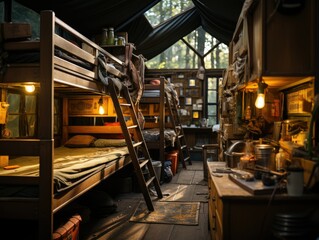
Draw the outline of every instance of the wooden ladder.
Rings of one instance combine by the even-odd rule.
[[[136,112],[130,96],[129,91],[127,87],[123,85],[121,92],[122,98],[119,97],[116,87],[111,79],[109,79],[109,92],[113,102],[116,113],[122,129],[123,134],[125,138],[132,162],[138,181],[140,189],[143,195],[149,211],[154,211],[154,208],[150,193],[150,187],[155,187],[156,192],[158,198],[162,198],[163,196],[160,186],[159,181],[156,175],[148,149],[142,133],[140,125],[138,121]],[[124,113],[122,113],[130,109],[130,116],[133,123],[132,125],[128,126],[125,120]],[[147,179],[143,173],[143,168],[144,170],[146,166],[149,173]],[[120,99],[124,99],[124,101],[120,103]]]
[[[172,124],[174,129],[177,134],[176,142],[179,152],[179,161],[181,162],[184,169],[187,169],[186,164],[187,160],[189,163],[189,165],[192,165],[190,154],[187,143],[186,139],[177,109],[177,106],[176,101],[172,96],[169,102],[169,97],[167,93],[166,94],[166,105],[169,111],[169,112],[171,119]]]

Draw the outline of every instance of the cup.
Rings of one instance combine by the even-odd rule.
[[[287,192],[289,196],[300,196],[303,194],[304,186],[304,172],[303,168],[299,167],[289,167],[287,170],[288,173],[287,178]]]

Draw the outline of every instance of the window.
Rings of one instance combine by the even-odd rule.
[[[8,137],[16,138],[31,137],[36,137],[37,133],[37,97],[35,94],[31,95],[27,95],[21,92],[9,92],[7,98],[7,102],[10,104],[8,110],[8,120],[6,126],[6,131],[9,132]],[[57,135],[61,134],[61,123],[62,119],[61,110],[61,103],[60,99],[54,99],[54,134]]]
[[[146,62],[146,66],[150,69],[198,69],[201,65],[202,59],[206,69],[215,69],[226,68],[228,65],[228,46],[220,42],[205,31],[202,27],[199,27],[178,41],[170,47],[155,57],[151,59]]]
[[[152,26],[155,27],[165,21],[171,18],[176,15],[181,13],[190,8],[194,6],[193,2],[190,0],[182,0],[184,1],[176,0],[162,0],[153,7],[146,12],[145,11],[145,16]]]
[[[6,125],[7,130],[9,130],[10,134],[9,136],[14,138],[21,137],[35,137],[36,115],[36,95],[26,95],[19,93],[9,93],[7,101],[10,105],[8,111],[8,121]]]
[[[210,125],[214,125],[218,123],[218,89],[219,77],[207,77],[207,98],[206,100],[208,124]]]
[[[12,21],[15,22],[26,22],[31,24],[32,28],[31,27],[32,33],[32,39],[39,38],[40,34],[40,15],[34,11],[28,8],[27,8],[15,1],[12,1]],[[3,0],[0,4],[0,22],[4,22],[4,2]]]

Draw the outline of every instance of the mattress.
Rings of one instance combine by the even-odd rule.
[[[160,129],[158,128],[153,128],[149,129],[145,129],[142,131],[143,135],[144,138],[146,142],[158,142],[160,139]],[[176,137],[176,132],[172,129],[165,129],[164,132],[164,136],[165,142],[166,144],[171,146],[174,147],[174,145]]]
[[[98,148],[94,147],[82,148],[74,148],[60,147],[55,149],[54,170],[54,189],[55,193],[63,192],[65,190],[83,181],[95,173],[100,171],[105,168],[109,164],[111,164],[115,161],[120,159],[125,156],[130,156],[127,147],[124,147],[114,147]],[[10,165],[19,165],[20,167],[16,169],[8,170],[0,169],[0,176],[39,176],[39,163],[38,165],[39,158],[33,157],[21,157],[10,160]],[[9,187],[6,185],[0,185],[0,196],[14,196],[31,197],[37,195],[37,187],[26,189],[26,186],[19,186]]]

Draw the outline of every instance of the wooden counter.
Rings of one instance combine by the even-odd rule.
[[[285,193],[275,194],[271,201],[271,194],[254,195],[245,190],[230,180],[228,174],[221,174],[223,177],[217,177],[213,172],[216,167],[223,167],[225,163],[215,162],[208,162],[208,184],[210,196],[209,199],[209,218],[211,234],[213,240],[226,239],[243,239],[247,240],[266,239],[275,239],[272,230],[272,225],[276,214],[286,214],[303,213],[308,211],[312,213],[311,218],[314,222],[319,223],[319,195],[309,194],[305,194],[299,197],[293,197],[289,196]]]

